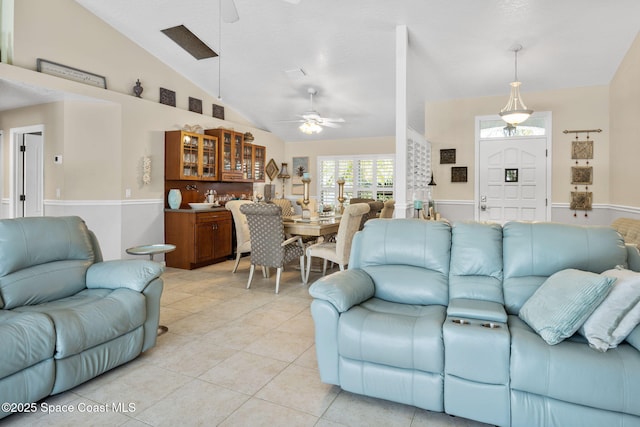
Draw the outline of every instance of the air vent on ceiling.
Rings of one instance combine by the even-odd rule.
[[[209,47],[200,39],[186,27],[183,25],[173,27],[162,30],[161,31],[177,44],[197,59],[199,60],[218,56],[218,54]]]

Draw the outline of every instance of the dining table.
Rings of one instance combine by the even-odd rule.
[[[319,238],[337,233],[340,222],[340,215],[324,217],[311,217],[311,219],[304,219],[299,216],[283,217],[284,230],[285,234],[290,235],[310,236]]]

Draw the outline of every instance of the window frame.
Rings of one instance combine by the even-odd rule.
[[[337,181],[340,176],[347,176],[344,189],[344,196],[347,201],[353,197],[360,198],[372,198],[375,200],[385,200],[394,198],[395,190],[395,169],[396,165],[395,158],[395,154],[370,154],[366,155],[353,155],[317,156],[317,168],[318,178],[316,181],[316,193],[319,201],[325,204],[330,204],[337,205],[338,186]],[[379,185],[379,177],[378,169],[380,160],[390,162],[391,170],[391,185]],[[371,175],[373,181],[367,184],[360,181],[361,175],[361,162],[372,161]],[[335,162],[332,175],[323,176],[323,162]],[[344,162],[352,162],[352,178],[344,173],[345,167]],[[370,193],[371,197],[364,197]]]

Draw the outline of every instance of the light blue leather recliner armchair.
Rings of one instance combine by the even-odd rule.
[[[571,268],[599,273],[619,265],[635,267],[640,259],[638,248],[625,246],[618,233],[607,227],[586,227],[545,223],[509,223],[504,226],[480,223],[457,223],[450,227],[446,223],[410,220],[371,220],[354,238],[349,269],[321,278],[311,286],[310,293],[314,298],[311,308],[316,330],[316,348],[321,379],[349,391],[408,404],[500,426],[640,426],[640,325],[619,346],[603,353],[591,349],[583,338],[576,335],[554,346],[549,345],[517,316],[520,307],[550,275],[561,270]]]
[[[155,345],[160,311],[160,302],[163,286],[161,265],[147,260],[123,260],[103,262],[98,242],[79,217],[39,217],[0,220],[0,402],[15,403],[35,402],[49,395],[65,391],[130,360]],[[0,410],[0,419],[11,413]]]
[[[400,402],[435,411],[443,411],[444,344],[442,337],[442,325],[446,316],[451,239],[451,227],[444,222],[371,220],[365,224],[365,231],[356,234],[353,241],[348,270],[323,277],[311,286],[310,293],[314,298],[311,308],[316,328],[316,345],[320,375],[323,382],[339,385],[347,391]]]

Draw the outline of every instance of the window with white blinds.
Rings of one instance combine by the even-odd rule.
[[[344,197],[348,200],[352,198],[369,198],[382,201],[393,198],[394,190],[394,155],[366,155],[362,156],[321,156],[317,158],[318,164],[319,178],[317,182],[317,193],[320,201],[324,204],[337,205],[338,187],[337,180],[341,177],[345,180],[344,191]]]

